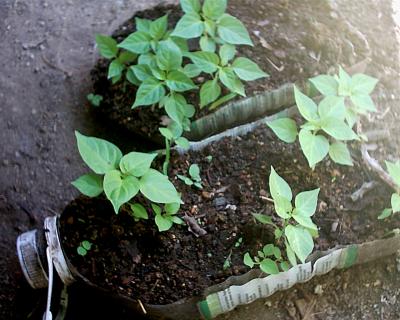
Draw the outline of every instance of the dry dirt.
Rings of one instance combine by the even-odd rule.
[[[0,176],[0,254],[0,319],[26,319],[30,309],[37,309],[29,319],[37,319],[45,293],[27,288],[18,265],[15,249],[15,241],[18,234],[39,226],[45,216],[60,212],[65,205],[78,194],[69,183],[85,170],[76,150],[73,131],[77,129],[87,134],[96,134],[115,142],[120,140],[122,135],[114,128],[94,120],[87,111],[85,96],[91,89],[89,73],[97,58],[94,46],[94,33],[110,33],[136,10],[140,10],[160,2],[156,0],[139,1],[129,0],[86,1],[70,0],[47,1],[1,0],[0,5],[0,37],[1,41],[0,62],[0,139],[1,143]],[[329,319],[333,320],[362,319],[399,319],[400,274],[394,256],[381,261],[342,272],[337,271],[267,300],[261,300],[232,312],[220,319]],[[391,46],[379,46],[393,36],[394,25],[390,25],[390,1],[351,1],[337,0],[338,10],[362,31],[366,32],[376,52],[382,51],[382,62],[392,52],[398,52],[398,42]],[[95,318],[90,312],[97,311],[97,318],[108,318],[106,311],[112,310],[112,305],[88,297],[92,294],[73,289],[73,307],[70,311],[69,319]],[[392,88],[398,88],[398,65],[393,65],[385,76]],[[397,109],[398,98],[387,102],[395,119],[399,117]],[[299,310],[305,307],[312,316],[305,318]],[[398,147],[391,145],[392,157],[399,153]],[[127,146],[133,142],[125,138]],[[30,307],[21,308],[26,302]],[[115,319],[123,318],[114,314]]]

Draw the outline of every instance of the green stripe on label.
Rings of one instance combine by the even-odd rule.
[[[206,300],[204,300],[200,302],[199,301],[198,306],[199,310],[204,319],[209,320],[213,319],[212,318],[210,310],[208,306],[208,304]]]
[[[352,245],[346,248],[346,254],[344,263],[343,268],[348,268],[353,265],[356,261],[358,257],[358,246],[356,245]]]

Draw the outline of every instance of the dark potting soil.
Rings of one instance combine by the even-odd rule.
[[[178,215],[194,217],[207,234],[197,238],[186,225],[173,227],[170,231],[158,233],[153,220],[134,222],[126,209],[116,215],[108,201],[102,198],[92,199],[80,197],[66,208],[61,219],[61,236],[65,251],[72,263],[82,274],[93,282],[114,292],[121,293],[148,303],[163,304],[174,302],[182,298],[200,295],[205,288],[223,281],[229,276],[243,274],[249,270],[243,263],[243,254],[247,251],[254,253],[265,244],[273,242],[273,229],[256,223],[250,213],[261,213],[272,216],[278,224],[272,203],[265,199],[270,198],[268,180],[271,164],[291,186],[294,193],[321,187],[317,211],[313,219],[320,228],[315,250],[328,250],[338,244],[358,243],[379,238],[400,225],[399,219],[394,217],[385,221],[378,221],[377,217],[381,210],[389,205],[391,190],[381,184],[356,203],[349,198],[363,183],[372,179],[357,159],[357,150],[354,150],[355,162],[353,167],[338,166],[328,160],[319,164],[314,171],[310,170],[297,143],[288,145],[278,141],[265,126],[242,137],[226,138],[207,147],[203,151],[189,153],[183,156],[173,155],[170,176],[183,198],[184,203]],[[176,174],[185,174],[190,163],[199,163],[204,188],[201,190],[187,186],[176,178]],[[93,242],[93,248],[84,258],[78,255],[76,249],[83,239]],[[224,263],[229,256],[231,265],[227,270],[223,270]],[[240,238],[244,239],[242,245],[236,248],[235,244]],[[210,154],[213,158],[210,163],[207,158]]]
[[[238,56],[247,57],[258,63],[262,70],[268,73],[270,77],[246,83],[246,92],[249,97],[260,92],[277,88],[283,84],[307,79],[317,74],[326,73],[339,64],[346,66],[351,65],[364,59],[366,54],[365,45],[341,19],[338,13],[333,11],[328,2],[312,2],[312,4],[302,1],[229,0],[227,12],[240,18],[246,26],[254,43],[254,47],[244,46],[238,46]],[[92,79],[94,83],[94,92],[104,97],[100,107],[96,108],[100,114],[126,128],[130,131],[155,141],[158,134],[158,129],[165,113],[162,109],[147,107],[140,107],[132,111],[131,107],[135,99],[136,87],[129,84],[124,85],[121,81],[114,86],[107,79],[108,60],[100,59],[92,72]],[[181,16],[182,12],[179,6],[170,5],[158,7],[137,13],[113,33],[113,37],[119,42],[135,30],[134,17],[155,19],[167,13],[169,14],[169,28],[173,27]],[[188,101],[196,106],[197,110],[194,120],[209,112],[207,108],[199,111],[198,104],[198,90],[185,93]],[[202,75],[194,81],[199,84],[205,81]],[[191,42],[191,49],[196,49]]]

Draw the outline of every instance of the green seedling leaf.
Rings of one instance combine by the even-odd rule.
[[[136,86],[140,86],[141,82],[136,76],[131,68],[128,68],[126,74],[126,79],[132,84]]]
[[[180,203],[169,203],[165,205],[165,210],[168,215],[174,215],[179,211],[180,207]]]
[[[151,22],[149,32],[153,39],[155,40],[159,40],[163,37],[167,30],[168,16],[169,15],[165,15]]]
[[[169,216],[169,218],[173,223],[183,225],[181,224],[185,224],[185,223],[180,217],[174,216]]]
[[[273,249],[273,254],[276,259],[281,259],[282,255],[280,250],[279,248],[274,246]]]
[[[304,227],[288,225],[285,229],[285,235],[291,248],[295,253],[302,263],[305,263],[306,258],[310,255],[313,249],[314,245],[312,237],[308,231]]]
[[[204,83],[201,87],[200,92],[200,108],[202,108],[209,104],[213,102],[220,96],[221,92],[221,88],[216,79],[212,80],[209,80]]]
[[[107,197],[111,202],[114,208],[115,213],[118,213],[120,206],[127,202],[131,199],[138,193],[139,189],[139,182],[136,177],[130,176],[123,177],[120,171],[116,170],[113,170],[106,173],[104,179],[103,185],[105,193]]]
[[[77,253],[82,256],[85,256],[87,254],[87,250],[84,248],[80,246],[77,248]]]
[[[92,170],[97,174],[104,174],[111,170],[116,169],[122,156],[122,153],[118,147],[111,143],[105,140],[92,137],[85,136],[81,134],[77,131],[75,131],[78,147],[79,152],[83,160],[88,166]]]
[[[278,199],[280,197],[286,198],[289,202],[292,200],[292,192],[289,186],[285,180],[278,175],[272,166],[271,167],[271,172],[269,178],[269,186],[271,195],[274,200]]]
[[[152,202],[151,206],[153,210],[156,215],[161,215],[162,211],[161,207],[153,203]]]
[[[202,9],[203,12],[206,17],[213,20],[217,20],[220,17],[225,13],[227,4],[227,0],[205,0]]]
[[[334,138],[338,140],[346,141],[351,140],[359,140],[358,136],[357,135],[344,121],[333,118],[324,118],[321,122],[321,127],[323,131],[324,131]]]
[[[239,45],[241,44],[253,46],[253,44],[248,33],[245,26],[236,18],[228,14],[224,14],[219,20],[218,25],[218,34],[221,39],[230,44]]]
[[[170,129],[166,128],[159,128],[160,133],[167,139],[169,140],[173,140],[174,136]]]
[[[395,193],[391,195],[391,204],[393,212],[394,213],[400,212],[400,195],[399,195]]]
[[[385,219],[389,217],[389,215],[390,217],[392,213],[392,209],[390,208],[385,208],[382,212],[378,217],[379,220]]]
[[[202,71],[206,73],[213,73],[217,70],[220,61],[218,55],[212,52],[206,52],[198,51],[196,52],[192,52],[187,54],[187,55],[198,68]]]
[[[329,155],[332,160],[336,163],[344,165],[353,166],[352,159],[349,151],[345,143],[340,142],[336,142],[332,144],[331,144],[329,148]]]
[[[309,121],[318,121],[319,117],[317,111],[318,110],[317,106],[314,101],[305,95],[299,90],[298,90],[296,86],[294,86],[294,92],[296,104],[298,108],[300,113],[303,117],[304,118]]]
[[[252,214],[255,219],[261,223],[266,224],[274,225],[272,221],[272,218],[269,216],[262,214],[258,214],[254,213]]]
[[[137,56],[137,54],[128,51],[125,51],[121,52],[117,59],[121,64],[126,64],[131,63],[136,60]]]
[[[85,241],[81,241],[83,242],[81,243],[83,248],[87,250],[87,251],[91,249],[92,245],[93,244],[88,241],[86,239]]]
[[[297,259],[295,253],[287,241],[288,240],[285,240],[286,248],[286,253],[290,263],[293,266],[297,265]]]
[[[285,272],[289,270],[290,269],[290,265],[285,261],[284,261],[280,263],[280,268],[283,269],[281,270]]]
[[[351,129],[352,128],[353,128],[355,124],[358,120],[358,116],[356,112],[351,108],[346,108],[345,118],[347,123]]]
[[[253,268],[255,264],[249,253],[247,253],[249,252],[245,253],[243,261],[245,265],[251,268]]]
[[[351,83],[351,89],[352,95],[367,95],[371,94],[375,87],[378,82],[378,79],[362,74],[354,74],[356,75],[352,76]]]
[[[385,161],[389,174],[398,186],[400,186],[400,162],[393,163],[389,161]]]
[[[242,83],[236,75],[232,68],[228,67],[223,67],[219,72],[219,76],[221,81],[231,92],[236,93],[242,96],[246,96],[243,83]]]
[[[110,79],[117,77],[120,77],[122,73],[125,68],[126,67],[117,60],[113,60],[110,64],[108,69],[108,73],[107,78]]]
[[[344,97],[332,96],[326,96],[320,103],[318,107],[318,112],[321,119],[329,118],[333,118],[338,120],[339,121],[343,121],[345,118],[346,113],[346,109],[344,101]]]
[[[175,143],[180,147],[185,150],[188,150],[190,147],[190,143],[187,139],[183,137],[179,137],[179,138],[175,140]]]
[[[187,39],[196,38],[201,36],[204,30],[204,24],[199,14],[195,12],[189,12],[184,15],[178,22],[172,34],[174,36],[183,38]]]
[[[221,61],[221,65],[224,66],[228,64],[228,62],[232,60],[236,54],[236,49],[234,45],[226,44],[225,44],[221,46],[219,50],[219,54]]]
[[[181,92],[187,91],[196,88],[196,87],[190,78],[186,76],[183,72],[177,71],[173,71],[168,74],[166,82],[167,85],[172,91]]]
[[[177,175],[178,178],[183,181],[186,185],[191,186],[195,183],[189,178],[185,176],[181,175]]]
[[[274,253],[274,247],[276,247],[272,244],[268,244],[263,247],[263,252],[264,256],[269,257],[267,256],[272,256]]]
[[[183,112],[186,105],[186,101],[184,97],[178,94],[174,94],[166,98],[164,106],[167,114],[170,118],[181,126],[182,126],[182,123],[184,116]]]
[[[181,201],[180,197],[174,186],[168,179],[168,177],[153,169],[149,169],[145,175],[141,177],[140,184],[140,190],[143,195],[151,201],[157,203],[180,203]]]
[[[319,92],[325,96],[337,96],[338,94],[338,83],[336,79],[332,76],[328,75],[320,75],[310,79],[310,82],[316,87]]]
[[[258,79],[269,76],[265,72],[260,69],[258,65],[249,59],[244,57],[240,57],[236,59],[235,59],[232,65],[234,71],[239,78],[246,81],[250,81]]]
[[[273,131],[278,137],[280,139],[287,143],[291,143],[295,142],[298,133],[297,130],[297,126],[295,121],[289,118],[280,118],[266,123],[268,127],[272,129]]]
[[[230,93],[220,98],[210,105],[209,109],[210,111],[215,109],[221,105],[231,100],[237,96],[237,94],[235,93]]]
[[[118,46],[119,47],[134,53],[141,54],[147,53],[150,49],[150,45],[151,37],[148,33],[140,31],[136,31],[123,40]]]
[[[274,197],[274,204],[276,213],[281,217],[281,218],[286,219],[290,218],[290,214],[292,211],[292,207],[291,203],[286,197],[279,195]]]
[[[173,139],[175,140],[181,136],[183,131],[182,127],[177,123],[173,121],[168,125],[168,128],[172,134]]]
[[[342,67],[339,67],[339,73],[338,84],[339,82],[338,89],[338,94],[341,96],[350,96],[351,94],[351,78]]]
[[[150,154],[152,153],[130,152],[121,158],[120,167],[122,173],[132,175],[136,177],[140,177],[144,175],[150,168],[151,164],[157,155],[156,153]]]
[[[151,105],[156,103],[160,101],[165,95],[165,88],[161,82],[153,78],[149,78],[142,82],[137,92],[135,102],[132,108],[145,105]]]
[[[276,240],[277,239],[281,238],[281,237],[283,234],[283,230],[282,230],[278,228],[274,230],[274,235]]]
[[[103,191],[103,177],[99,175],[93,174],[86,174],[73,181],[72,184],[75,187],[83,194],[89,197],[96,197],[102,193]]]
[[[148,219],[148,215],[147,211],[144,206],[138,203],[134,203],[136,204],[131,204],[130,207],[131,208],[133,217],[137,219],[143,219],[147,220]]]
[[[205,32],[213,38],[215,39],[216,38],[217,24],[215,21],[206,18],[204,22]]]
[[[152,78],[153,76],[151,70],[149,66],[144,64],[138,64],[140,65],[135,65],[130,67],[130,68],[134,73],[137,79],[141,81],[142,82],[149,78],[150,77]]]
[[[100,106],[101,102],[103,99],[104,98],[100,95],[95,94],[91,93],[87,95],[87,98],[88,100],[93,106],[98,107]]]
[[[109,36],[98,34],[95,38],[96,43],[102,56],[108,59],[111,59],[116,57],[118,52],[117,42],[111,37]]]
[[[292,217],[302,226],[307,229],[315,230],[318,231],[318,229],[317,225],[314,224],[310,217],[306,216],[298,215],[299,214],[294,214]]]
[[[176,70],[181,67],[182,61],[182,54],[180,48],[171,40],[160,41],[156,53],[156,57],[157,63],[160,69],[167,71]]]
[[[151,20],[146,19],[142,19],[137,17],[135,18],[136,30],[144,32],[149,33],[150,30]]]
[[[183,71],[189,78],[194,78],[200,75],[201,71],[201,70],[197,65],[193,64],[188,64],[184,66]]]
[[[180,0],[180,4],[182,9],[185,13],[195,12],[196,13],[200,12],[201,7],[200,2],[199,0]]]
[[[309,130],[301,129],[299,134],[299,138],[300,144],[304,154],[306,157],[310,167],[312,168],[319,162],[323,160],[328,153],[329,149],[329,142],[324,136],[320,135],[313,135]]]
[[[372,99],[369,95],[364,95],[358,94],[356,95],[351,95],[351,97],[350,98],[353,104],[359,112],[364,114],[370,111],[371,112],[376,112],[377,110],[375,105]]]
[[[265,259],[260,262],[260,268],[264,273],[269,274],[278,274],[279,272],[279,270],[276,262],[268,258]]]
[[[196,164],[192,164],[189,168],[189,173],[192,178],[196,180],[201,180],[200,175],[200,169],[198,165]]]
[[[207,52],[215,52],[216,48],[216,42],[211,38],[206,36],[202,36],[200,39],[200,42],[199,42],[201,50]]]
[[[173,223],[174,222],[170,219],[161,215],[162,214],[157,214],[155,218],[155,222],[158,228],[159,232],[167,231],[168,230],[172,227]]]
[[[317,206],[318,196],[320,189],[321,188],[317,188],[317,189],[302,192],[297,195],[295,199],[296,214],[306,217],[310,217],[313,216],[316,210]]]

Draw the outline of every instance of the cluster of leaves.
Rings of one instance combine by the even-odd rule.
[[[257,256],[253,258],[247,252],[244,257],[244,263],[251,268],[258,264],[262,271],[269,274],[274,274],[279,273],[279,269],[286,271],[289,267],[297,264],[297,257],[303,264],[314,248],[313,237],[318,236],[318,229],[311,219],[316,210],[319,191],[321,189],[316,189],[299,193],[295,198],[295,207],[292,206],[292,201],[293,195],[290,187],[284,179],[277,174],[272,166],[269,178],[269,183],[270,191],[274,204],[275,210],[281,221],[279,226],[273,222],[271,217],[263,214],[253,214],[256,220],[264,224],[270,225],[274,227],[275,238],[277,243],[284,243],[286,250],[286,255],[289,262],[285,261],[279,248],[273,244],[267,244],[263,249],[259,251]]]
[[[91,93],[87,95],[87,97],[88,101],[95,107],[99,107],[103,99],[104,98],[100,95],[95,94]]]
[[[199,189],[202,189],[202,185],[201,181],[200,170],[199,166],[196,164],[192,164],[189,168],[188,172],[190,177],[190,178],[183,175],[177,175],[178,178],[183,181],[186,185],[191,186],[193,185]]]
[[[91,251],[92,245],[92,243],[86,240],[85,240],[80,243],[80,244],[77,248],[77,253],[82,256],[86,256],[86,255],[90,249]]]
[[[80,192],[90,197],[95,197],[100,195],[103,191],[112,204],[115,212],[118,213],[121,206],[127,203],[140,192],[151,204],[159,203],[168,205],[168,208],[179,208],[181,202],[181,198],[174,186],[169,180],[167,176],[152,168],[151,165],[157,154],[135,152],[131,152],[123,156],[119,148],[113,144],[105,140],[92,137],[88,137],[76,132],[77,143],[80,154],[83,160],[93,173],[86,174],[80,177],[72,183]],[[132,209],[134,217],[139,218],[143,218],[147,217],[147,213],[139,212]],[[170,209],[166,209],[167,213],[171,214],[175,210]],[[174,223],[178,219],[172,219]],[[161,229],[165,229],[165,225],[160,228]]]
[[[301,127],[299,132],[295,121],[289,118],[282,118],[266,123],[280,139],[288,143],[293,143],[298,135],[301,148],[308,161],[310,167],[313,168],[328,155],[335,163],[352,166],[352,160],[346,142],[360,139],[352,129],[361,114],[376,110],[370,95],[378,80],[363,74],[357,74],[351,77],[340,67],[338,76],[321,75],[309,80],[317,88],[324,97],[318,105],[294,86],[295,99],[299,112],[306,122]]]
[[[400,212],[400,194],[396,192],[392,194],[391,199],[391,208],[385,208],[379,216],[378,219],[383,219],[387,218],[393,214],[399,212]],[[400,190],[400,161],[395,162],[395,163],[387,161],[386,162],[387,169],[388,171],[390,176],[393,180]]]

